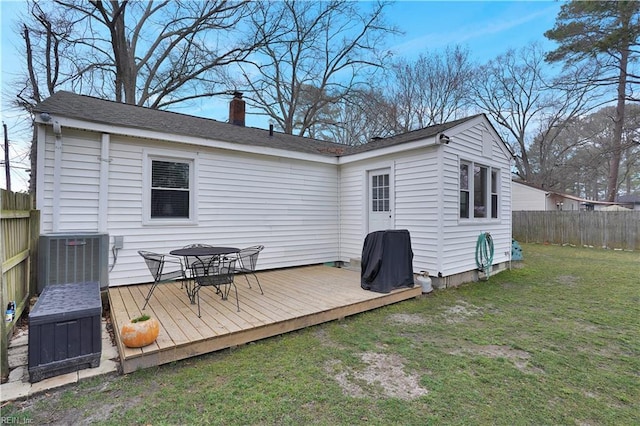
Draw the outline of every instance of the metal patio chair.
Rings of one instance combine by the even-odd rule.
[[[186,276],[184,267],[180,258],[172,255],[162,254],[142,250],[138,252],[144,259],[150,272],[154,279],[154,281],[145,299],[145,303],[142,309],[145,309],[153,292],[158,284],[173,282],[180,280],[184,283]]]
[[[240,312],[237,287],[234,282],[234,274],[236,259],[222,256],[212,258],[208,263],[201,260],[194,261],[191,266],[192,276],[194,283],[191,302],[193,303],[195,298],[197,299],[198,309],[198,317],[201,317],[200,300],[200,292],[203,287],[214,287],[216,290],[216,294],[221,294],[223,300],[227,300],[232,285],[235,290],[237,309]]]
[[[240,250],[236,256],[237,261],[234,271],[237,274],[243,274],[250,288],[252,288],[249,280],[248,275],[253,275],[259,287],[262,295],[264,293],[258,278],[255,272],[259,254],[264,249],[264,245],[257,245]]]
[[[192,278],[191,267],[192,263],[200,259],[204,261],[211,261],[211,256],[203,259],[195,256],[184,256],[184,263],[186,274],[188,274],[188,278]],[[195,243],[193,244],[189,244],[182,247],[186,249],[189,248],[208,247],[212,247],[211,245],[203,243]],[[188,284],[186,284],[187,286],[186,290],[190,300],[192,296],[191,290]],[[181,286],[181,290],[185,285],[184,283]]]

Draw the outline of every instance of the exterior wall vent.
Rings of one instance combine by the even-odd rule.
[[[53,233],[41,235],[39,239],[38,270],[37,290],[40,294],[46,286],[60,284],[92,282],[99,282],[101,291],[108,287],[108,251],[109,235],[96,233]]]

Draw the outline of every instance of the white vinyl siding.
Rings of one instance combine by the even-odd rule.
[[[396,172],[396,224],[395,229],[406,229],[410,232],[412,247],[414,253],[413,266],[416,272],[423,270],[434,271],[437,267],[440,214],[440,203],[441,199],[439,179],[441,172],[438,162],[438,153],[436,147],[430,147],[415,152],[397,160],[395,164]]]
[[[266,269],[329,262],[338,259],[338,183],[335,165],[314,163],[252,154],[240,154],[218,149],[197,149],[198,173],[196,177],[198,188],[195,202],[198,219],[197,226],[185,224],[142,224],[142,196],[145,192],[142,183],[141,167],[144,150],[153,151],[136,139],[111,136],[111,171],[109,205],[109,231],[112,236],[124,236],[124,249],[120,251],[117,263],[110,275],[110,286],[148,281],[150,277],[138,250],[166,252],[193,242],[239,247],[261,244],[265,246],[258,263],[258,269]],[[168,150],[172,145],[156,142],[152,147]],[[173,149],[176,158],[183,158],[187,152]]]
[[[41,211],[41,233],[60,232],[96,232],[98,228],[98,213],[101,135],[96,133],[67,129],[63,129],[61,149],[61,155],[60,174],[58,182],[54,182],[54,171],[55,139],[51,133],[47,134],[45,150],[46,156],[44,181],[37,184],[44,185],[44,204],[38,207]],[[53,200],[54,185],[58,185],[59,200]],[[54,229],[54,210],[57,210],[58,229]]]
[[[367,233],[367,213],[363,206],[367,206],[367,171],[390,167],[393,174],[390,180],[395,186],[392,192],[394,197],[391,203],[394,207],[392,229],[409,229],[414,255],[414,271],[436,269],[437,249],[437,241],[439,229],[439,170],[436,147],[427,147],[405,153],[386,156],[375,161],[361,161],[344,165],[340,167],[341,185],[340,234],[341,260],[348,261],[361,258],[363,243]]]

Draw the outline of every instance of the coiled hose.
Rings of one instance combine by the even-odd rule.
[[[489,278],[491,266],[492,266],[494,254],[494,246],[493,241],[491,236],[489,232],[485,232],[480,234],[477,241],[475,254],[476,260],[476,264],[479,270],[483,271],[487,279]]]

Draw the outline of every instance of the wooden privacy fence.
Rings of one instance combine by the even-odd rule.
[[[589,246],[615,249],[640,250],[640,211],[619,212],[593,211],[514,211],[512,215],[512,230],[513,237],[516,241],[561,244],[570,244],[578,246]]]
[[[35,294],[36,284],[37,248],[39,233],[39,224],[40,220],[39,211],[32,209],[32,199],[29,194],[15,193],[0,189],[0,253],[1,277],[0,307],[2,311],[1,342],[1,353],[2,359],[1,368],[3,378],[8,373],[7,356],[7,345],[8,337],[12,332],[17,320],[27,307],[31,295]],[[7,307],[10,302],[15,302],[15,313],[12,321],[7,321],[6,314]]]

